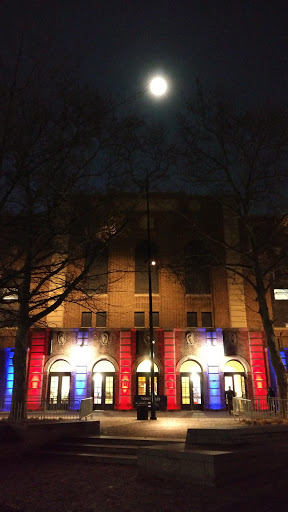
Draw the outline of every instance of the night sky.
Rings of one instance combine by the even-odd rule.
[[[243,103],[260,102],[265,99],[286,104],[288,79],[288,2],[276,0],[88,0],[2,0],[0,10],[0,38],[2,55],[12,62],[22,35],[24,52],[28,54],[35,52],[48,62],[61,61],[66,64],[78,66],[81,79],[96,87],[103,93],[126,98],[142,90],[153,73],[161,71],[169,78],[170,84],[169,102],[164,106],[157,106],[158,113],[167,109],[176,110],[179,100],[185,98],[195,91],[195,80],[199,79],[206,88],[219,88]]]

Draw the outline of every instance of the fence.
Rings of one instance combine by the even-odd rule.
[[[93,411],[93,399],[87,398],[84,405],[82,405],[83,400],[69,400],[56,403],[53,403],[46,400],[36,401],[28,401],[26,405],[27,409],[27,416],[29,419],[48,420],[57,420],[61,419],[70,420],[78,420],[84,417],[87,418]],[[14,404],[12,405],[11,398],[7,399],[3,398],[0,401],[0,418],[7,418],[10,414],[10,419],[13,421],[21,421],[23,409],[23,404]]]
[[[267,400],[265,399],[244,399],[235,397],[233,400],[233,413],[235,417],[243,418],[248,419],[279,419],[288,418],[288,400],[284,400],[277,398],[271,398]]]

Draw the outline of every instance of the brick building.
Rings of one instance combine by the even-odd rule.
[[[158,397],[167,397],[167,409],[191,409],[220,410],[225,408],[224,391],[231,385],[237,396],[266,399],[267,387],[271,382],[276,390],[275,376],[270,363],[260,319],[252,291],[239,276],[230,274],[221,266],[212,265],[205,246],[193,227],[193,218],[204,233],[221,237],[231,246],[237,242],[240,236],[237,223],[225,209],[221,209],[213,200],[171,196],[151,197],[151,245],[156,264],[152,269],[153,322],[155,339],[155,392]],[[84,302],[68,302],[46,317],[46,326],[32,329],[27,361],[28,375],[27,399],[33,409],[44,403],[60,407],[68,401],[76,407],[81,399],[92,395],[95,409],[132,409],[135,396],[149,395],[150,378],[149,339],[149,311],[147,265],[147,229],[146,204],[139,204],[124,232],[114,240],[97,264],[93,277],[87,279],[86,291],[94,305],[88,308]],[[8,406],[13,384],[13,354],[14,328],[5,328],[0,332],[0,396],[2,400],[2,409]],[[288,294],[278,289],[269,303],[271,308],[278,311],[279,325],[275,325],[281,355],[286,369],[288,361]],[[236,256],[227,254],[230,259]]]

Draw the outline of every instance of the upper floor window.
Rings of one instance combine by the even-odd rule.
[[[135,293],[138,294],[145,293],[146,295],[149,291],[148,270],[148,253],[147,242],[143,241],[136,245],[135,252]],[[152,243],[151,250],[151,261],[155,261],[157,265],[151,265],[151,277],[152,293],[159,294],[159,275],[157,263],[157,255],[155,246]]]
[[[212,313],[210,312],[203,312],[201,313],[202,321],[202,327],[212,327]]]
[[[107,312],[105,311],[98,311],[96,314],[96,327],[106,327],[107,319]]]
[[[143,312],[134,312],[134,326],[137,327],[144,327],[145,325],[145,313]]]
[[[108,286],[108,248],[99,249],[99,253],[96,257],[89,271],[85,280],[85,288],[87,293],[102,294],[106,294]],[[86,261],[88,261],[88,257]]]
[[[185,274],[185,284],[186,294],[209,294],[210,292],[209,261],[209,254],[202,240],[193,240],[188,245],[186,249]]]
[[[93,326],[92,325],[92,312],[82,312],[81,315],[81,327],[85,327],[85,328]]]
[[[187,327],[196,327],[198,326],[197,319],[197,312],[187,312]]]

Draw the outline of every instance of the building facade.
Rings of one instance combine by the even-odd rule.
[[[168,196],[151,200],[150,224],[152,256],[157,265],[151,267],[152,281],[152,295],[155,356],[154,361],[156,402],[160,408],[171,410],[225,410],[225,391],[230,385],[238,397],[266,400],[267,388],[271,383],[276,391],[276,382],[270,360],[260,319],[252,292],[238,275],[229,273],[219,265],[210,265],[206,247],[191,227],[195,218],[203,231],[223,239],[228,247],[238,243],[239,231],[236,220],[212,201]],[[139,205],[124,233],[113,241],[87,277],[86,290],[90,300],[89,305],[82,301],[67,302],[46,317],[44,325],[31,329],[27,365],[27,400],[29,409],[38,409],[45,406],[78,408],[82,398],[93,397],[94,409],[108,409],[131,410],[138,399],[144,396],[149,397],[151,388],[151,374],[149,324],[149,305],[147,261],[147,217],[144,203]],[[14,332],[12,327],[0,332],[0,393],[2,410],[9,409],[13,384],[13,358]],[[288,363],[288,316],[285,324],[287,299],[275,294],[270,302],[270,308],[281,309],[281,325],[275,325],[281,356],[286,368]],[[227,254],[231,261],[233,254]]]

